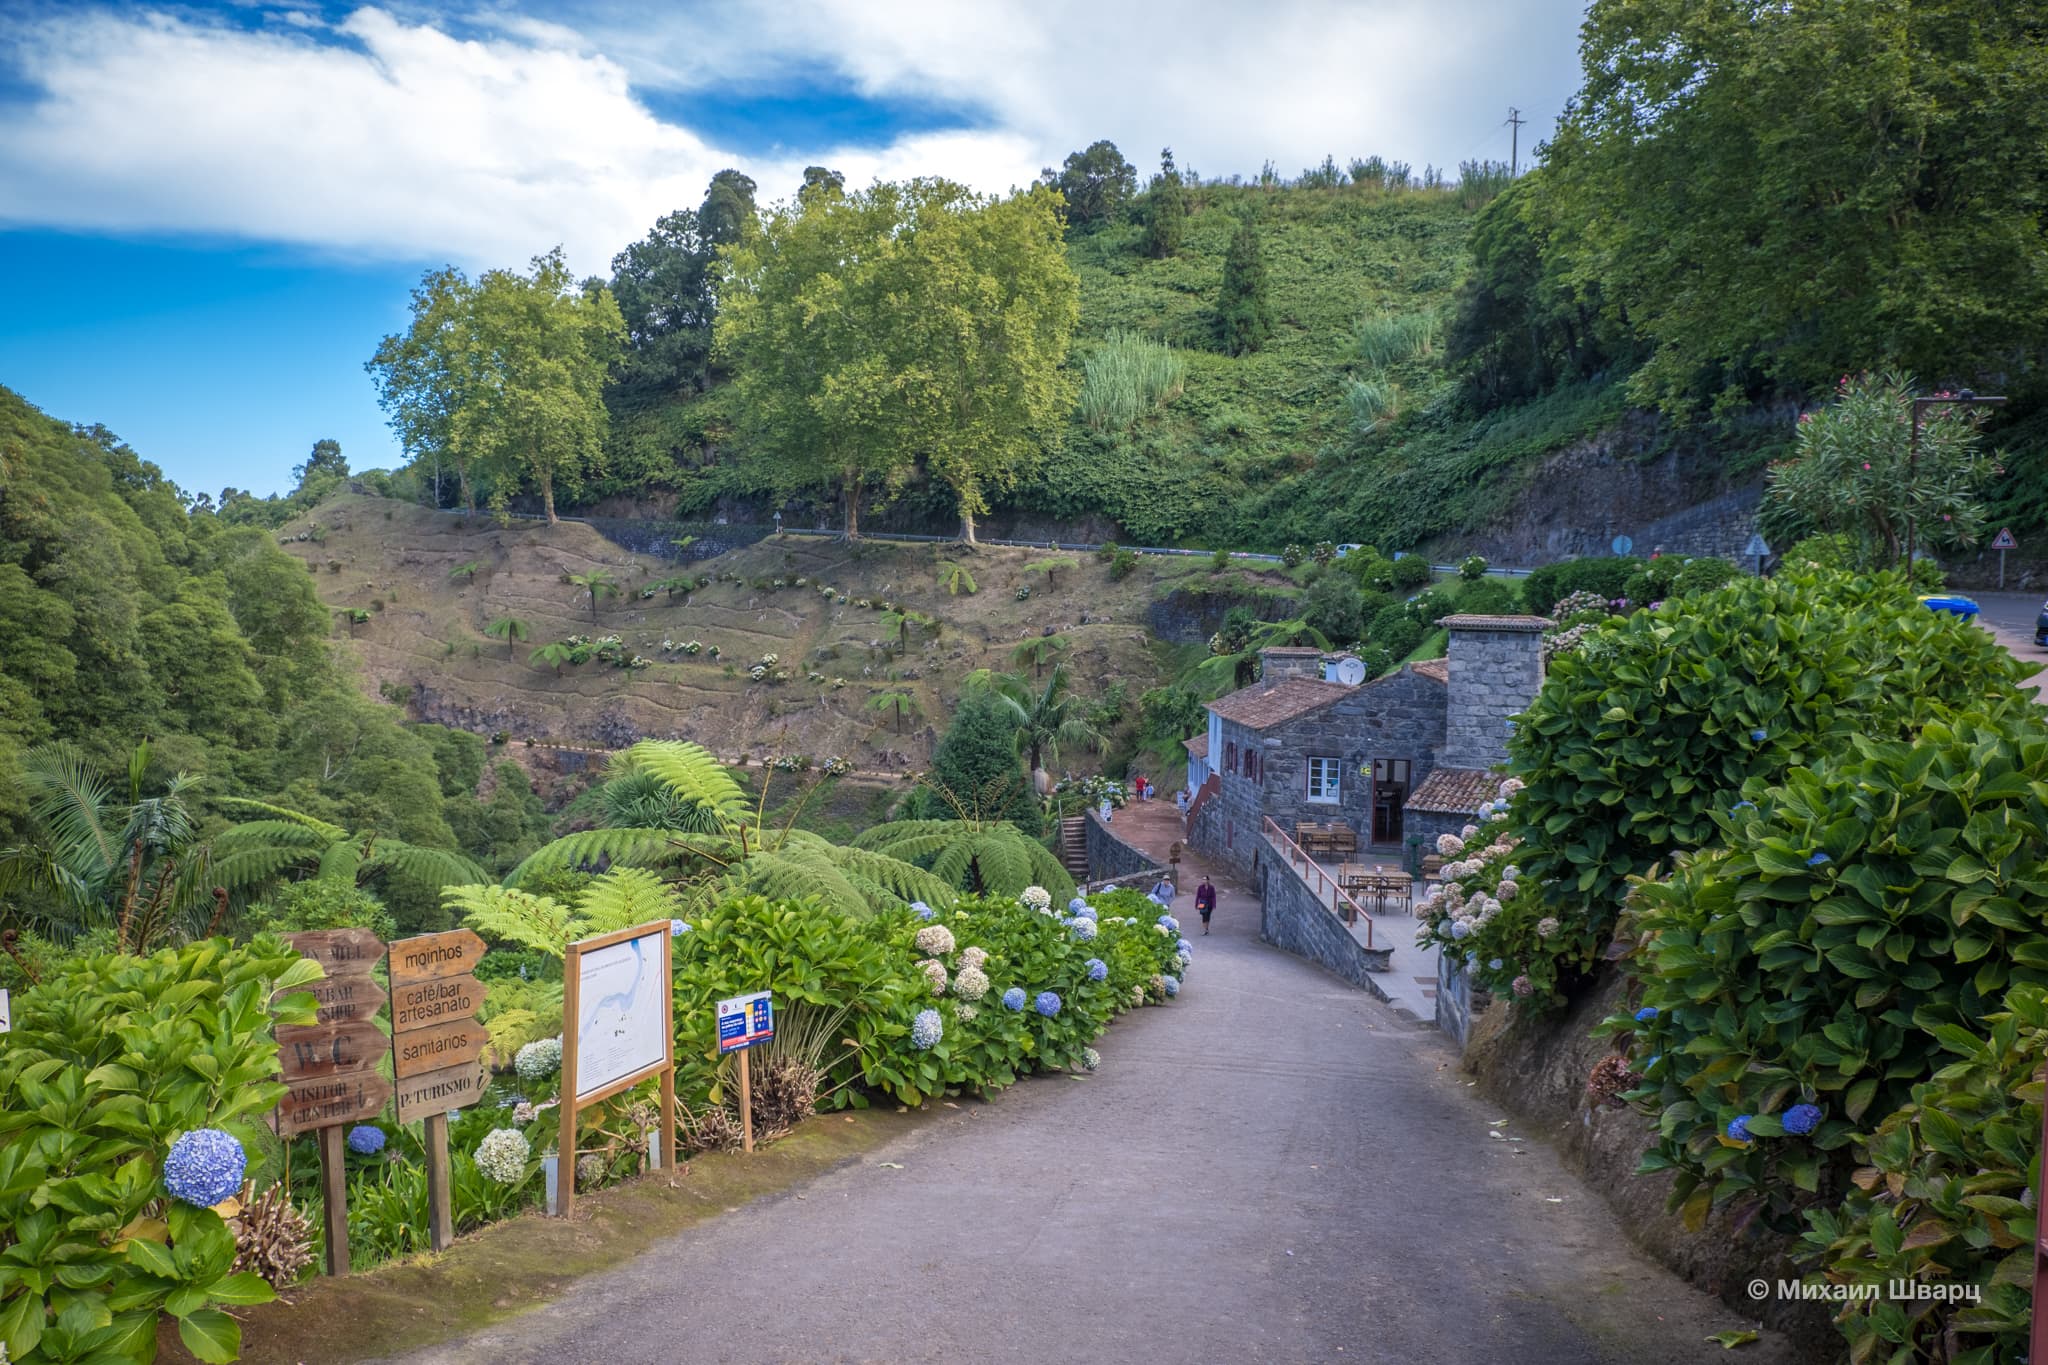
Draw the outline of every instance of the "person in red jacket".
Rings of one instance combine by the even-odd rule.
[[[1216,903],[1217,896],[1215,888],[1208,877],[1204,875],[1196,891],[1195,904],[1203,924],[1203,935],[1210,933],[1210,922]]]

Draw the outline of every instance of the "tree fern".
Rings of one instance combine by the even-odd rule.
[[[724,821],[744,821],[750,813],[746,794],[713,754],[693,742],[643,740],[614,758],[612,768],[613,774],[646,773],[667,785],[680,797],[705,807]]]
[[[443,887],[443,902],[477,932],[497,941],[517,943],[562,959],[567,944],[573,939],[574,913],[558,901],[510,887],[482,884]]]
[[[642,868],[618,868],[594,880],[583,890],[577,904],[580,937],[600,934],[653,921],[677,918],[682,907],[681,899],[675,889],[652,872]]]
[[[504,878],[504,886],[517,887],[533,874],[564,868],[586,868],[612,864],[644,867],[668,865],[689,855],[680,835],[664,829],[596,829],[564,836],[531,853]]]

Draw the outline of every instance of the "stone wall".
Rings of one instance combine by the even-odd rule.
[[[1204,807],[1190,842],[1241,875],[1249,874],[1254,851],[1263,839],[1263,819],[1268,816],[1290,834],[1295,822],[1346,823],[1359,833],[1362,850],[1371,831],[1370,784],[1364,773],[1376,757],[1411,761],[1411,790],[1427,777],[1444,742],[1446,691],[1444,684],[1405,668],[1358,688],[1314,712],[1260,733],[1225,719],[1220,723],[1223,743],[1236,743],[1240,754],[1237,774],[1222,768],[1223,752],[1212,752],[1209,761],[1220,777],[1219,796]],[[1341,777],[1337,804],[1307,801],[1307,757],[1336,757]],[[1259,782],[1244,778],[1242,754],[1255,747],[1264,760]]]
[[[1543,673],[1540,632],[1532,626],[1539,618],[1529,618],[1532,629],[1500,629],[1458,625],[1459,617],[1451,617],[1448,648],[1449,692],[1445,740],[1439,761],[1447,767],[1485,770],[1507,761],[1508,719],[1526,709],[1542,687]]]
[[[1449,953],[1439,953],[1435,1009],[1435,1023],[1439,1029],[1450,1036],[1462,1047],[1468,1042],[1473,1008],[1473,992],[1470,979],[1465,970]]]
[[[1199,591],[1182,588],[1154,600],[1147,608],[1147,626],[1155,637],[1175,644],[1205,644],[1221,627],[1230,608],[1241,605],[1248,607],[1262,620],[1286,620],[1299,613],[1301,600],[1298,596],[1274,592]]]
[[[1085,842],[1089,883],[1121,879],[1150,873],[1155,876],[1164,870],[1152,857],[1114,833],[1113,824],[1105,826],[1097,812],[1092,811],[1086,817]]]
[[[1458,834],[1465,825],[1475,822],[1472,815],[1420,811],[1410,808],[1405,816],[1405,832],[1411,836],[1418,836],[1422,839],[1424,856],[1434,852],[1437,838],[1444,833]]]
[[[1392,946],[1367,950],[1327,906],[1313,892],[1292,865],[1281,845],[1261,836],[1257,889],[1261,900],[1261,938],[1274,945],[1317,964],[1384,1001],[1389,997],[1373,976],[1389,969]]]

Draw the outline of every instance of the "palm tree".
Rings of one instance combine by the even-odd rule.
[[[867,703],[867,709],[878,711],[894,711],[896,733],[901,734],[906,716],[921,709],[918,701],[912,694],[901,692],[885,692],[872,697]]]
[[[559,675],[564,664],[574,661],[574,648],[561,640],[538,648],[529,655],[529,663],[552,665],[555,672]]]
[[[450,571],[449,577],[451,581],[460,579],[467,580],[472,580],[481,567],[479,562],[473,560],[457,566]]]
[[[507,617],[494,620],[485,627],[484,633],[490,638],[504,640],[508,646],[508,661],[512,659],[516,643],[525,641],[530,636],[530,625],[522,619]]]
[[[213,839],[212,878],[230,891],[250,888],[292,871],[305,872],[320,880],[344,880],[359,887],[385,874],[396,873],[438,886],[487,880],[484,870],[458,851],[417,846],[369,830],[354,832],[290,809],[246,798],[224,798],[221,804],[262,817],[233,825]]]
[[[897,651],[899,655],[907,652],[909,635],[913,628],[935,629],[937,624],[934,618],[924,613],[909,609],[886,611],[881,619],[885,634],[894,634],[897,638]]]
[[[684,830],[654,826],[599,828],[559,838],[526,858],[503,880],[507,888],[518,888],[528,877],[559,868],[662,867],[680,869],[700,899],[748,892],[776,899],[812,896],[851,914],[865,914],[919,900],[943,907],[957,898],[951,885],[931,873],[894,857],[833,843],[792,823],[776,830],[763,823],[767,789],[751,808],[743,790],[712,754],[692,742],[648,740],[616,755],[611,766],[614,781],[639,775],[653,778],[706,829]]]
[[[978,592],[978,587],[967,566],[954,562],[946,562],[939,565],[940,584],[945,587],[950,595],[958,596],[963,591],[970,596]]]
[[[963,691],[987,694],[997,702],[999,711],[1014,725],[1019,749],[1027,753],[1032,772],[1042,769],[1042,757],[1057,764],[1061,745],[1080,745],[1099,752],[1108,743],[1102,733],[1081,714],[1077,699],[1071,694],[1069,676],[1063,664],[1056,664],[1040,689],[1023,676],[982,669],[968,675]]]
[[[1033,667],[1033,677],[1042,676],[1045,665],[1055,660],[1070,649],[1072,642],[1068,637],[1056,634],[1029,639],[1019,644],[1011,652],[1011,662],[1020,665],[1028,663]]]
[[[1190,671],[1187,681],[1205,696],[1214,697],[1255,680],[1260,653],[1270,648],[1311,645],[1324,651],[1334,648],[1328,637],[1298,618],[1289,621],[1260,623],[1250,631],[1242,648],[1205,659]]]
[[[568,582],[584,589],[588,592],[593,624],[598,619],[598,604],[601,598],[618,596],[621,590],[615,577],[608,569],[596,569],[586,573],[568,575]]]
[[[120,793],[68,743],[33,747],[23,755],[20,780],[28,796],[31,821],[41,836],[36,842],[0,850],[0,892],[21,892],[40,899],[48,908],[32,916],[62,937],[112,924],[117,951],[141,950],[181,928],[189,932],[197,927],[189,912],[206,902],[206,855],[183,799],[197,780],[178,773],[152,795],[143,795],[152,751],[147,739],[132,750],[124,788]]]
[[[678,591],[686,594],[695,587],[694,576],[679,574],[653,581],[647,585],[647,593],[661,589],[666,595],[671,602]]]

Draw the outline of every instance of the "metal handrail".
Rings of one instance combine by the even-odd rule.
[[[1332,912],[1349,925],[1364,920],[1367,936],[1366,948],[1374,948],[1374,928],[1372,918],[1341,885],[1337,878],[1331,876],[1290,836],[1269,816],[1261,816],[1266,833],[1290,851],[1293,861],[1313,870],[1316,876],[1315,889],[1320,899],[1324,881],[1328,883],[1332,896]],[[1349,907],[1349,915],[1336,908],[1337,900]]]

